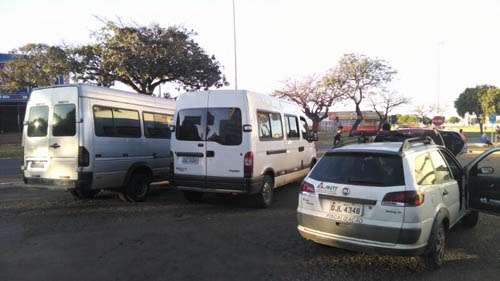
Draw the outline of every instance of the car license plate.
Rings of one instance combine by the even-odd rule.
[[[362,223],[362,217],[363,206],[360,204],[355,204],[346,202],[332,201],[327,217],[339,222],[348,223]]]
[[[182,157],[182,163],[185,164],[189,164],[191,165],[198,164],[199,160],[199,158],[197,157]]]

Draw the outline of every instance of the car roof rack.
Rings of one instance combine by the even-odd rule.
[[[428,136],[424,136],[426,137],[419,137],[409,138],[403,141],[403,143],[399,151],[401,153],[411,148],[413,144],[419,143],[420,144],[425,145],[429,145],[434,144],[433,140]]]

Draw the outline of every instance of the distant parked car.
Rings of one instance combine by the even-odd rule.
[[[408,138],[423,137],[430,137],[436,145],[443,146],[450,150],[455,156],[465,152],[466,148],[465,144],[458,132],[450,131],[443,131],[434,129],[426,128],[401,128],[396,130],[390,131],[380,131],[375,137],[374,142],[401,142]]]

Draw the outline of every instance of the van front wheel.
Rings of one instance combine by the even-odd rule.
[[[141,202],[145,201],[149,188],[150,179],[147,174],[141,173],[134,173],[130,179],[125,189],[125,196],[128,201],[133,202]]]
[[[273,202],[273,198],[274,182],[272,177],[268,175],[265,175],[264,177],[262,186],[260,192],[254,195],[257,207],[261,208],[265,208],[269,207],[272,203]]]

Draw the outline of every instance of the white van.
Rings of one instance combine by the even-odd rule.
[[[268,95],[254,93],[247,91],[219,90],[184,93],[178,98],[176,113],[174,119],[176,133],[172,135],[171,146],[174,158],[174,184],[183,191],[186,198],[190,201],[199,201],[205,192],[253,194],[259,207],[266,207],[271,204],[273,197],[273,189],[301,179],[306,176],[310,168],[316,161],[316,150],[313,142],[314,136],[309,130],[305,116],[297,105]]]
[[[25,183],[47,185],[70,189],[74,195],[80,198],[92,198],[102,189],[122,189],[127,199],[133,201],[145,200],[150,181],[168,179],[171,174],[170,137],[170,125],[175,109],[175,101],[89,85],[75,84],[36,89],[31,94],[27,106],[23,131],[24,161],[22,168]]]

